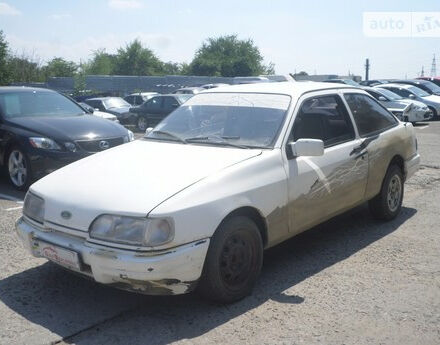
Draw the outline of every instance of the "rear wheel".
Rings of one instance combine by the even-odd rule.
[[[396,165],[391,165],[388,170],[384,179],[380,193],[376,197],[369,201],[369,207],[371,212],[375,218],[383,220],[392,220],[400,213],[404,192],[404,179],[402,170]]]
[[[148,122],[146,118],[141,116],[139,116],[137,120],[137,127],[139,131],[145,132],[148,127]]]
[[[30,162],[28,158],[24,152],[18,147],[14,147],[9,151],[7,161],[8,174],[10,181],[16,189],[21,190],[25,190],[30,184],[32,177],[30,166]]]
[[[215,302],[226,303],[231,303],[237,301],[250,294],[260,273],[263,257],[263,246],[261,236],[258,228],[254,222],[246,217],[238,216],[225,220],[217,230],[211,240],[198,290],[204,297]]]

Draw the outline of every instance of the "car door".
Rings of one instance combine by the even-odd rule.
[[[368,153],[368,175],[365,198],[369,199],[377,195],[380,189],[387,169],[396,152],[399,152],[399,146],[404,144],[400,135],[396,135],[395,132],[399,123],[393,115],[372,98],[364,94],[354,93],[348,91],[344,93],[344,97],[348,105],[357,127],[359,135],[362,141],[362,145]]]
[[[331,93],[318,92],[301,99],[289,137],[288,142],[295,141],[302,138],[321,139],[324,143],[324,155],[313,157],[293,157],[288,160],[289,212],[289,228],[294,234],[305,230],[363,201],[367,182],[368,164],[367,152],[361,148],[361,141],[357,136],[354,125],[340,94],[335,92]]]
[[[169,96],[165,96],[163,102],[163,111],[162,113],[164,118],[174,110],[179,107],[179,103],[175,97]]]
[[[162,109],[163,97],[153,97],[142,105],[142,109],[141,114],[145,117],[147,118],[148,124],[149,126],[153,126],[154,127],[162,118]]]

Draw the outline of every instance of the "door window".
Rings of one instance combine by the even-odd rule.
[[[377,102],[370,97],[362,94],[345,94],[345,98],[350,108],[359,132],[360,136],[363,137],[383,131],[396,125],[398,121],[390,113]]]
[[[354,139],[355,135],[353,125],[346,108],[341,99],[338,95],[327,95],[325,96],[319,96],[308,99],[303,102],[294,123],[292,135],[294,141],[302,138],[315,139],[322,139],[325,147],[336,145]]]
[[[145,103],[145,107],[149,110],[159,110],[161,107],[161,97],[155,97],[149,100],[149,101]]]

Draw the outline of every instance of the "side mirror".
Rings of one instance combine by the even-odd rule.
[[[324,144],[322,140],[316,139],[299,139],[295,142],[288,143],[293,157],[308,156],[322,156],[324,153]]]
[[[410,94],[409,97],[411,99],[415,99],[415,96],[412,94]]]
[[[387,101],[387,99],[383,96],[379,96],[378,100],[381,101]]]
[[[145,134],[146,135],[147,135],[153,131],[153,127],[150,127],[146,129]]]

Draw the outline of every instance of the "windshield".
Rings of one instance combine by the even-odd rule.
[[[377,91],[381,93],[382,95],[386,97],[390,100],[394,101],[396,100],[400,100],[404,98],[391,91],[386,89],[381,88],[377,88]]]
[[[146,139],[171,140],[189,143],[203,143],[215,145],[222,145],[248,147],[272,147],[285,118],[290,102],[290,96],[273,94],[239,93],[209,93],[196,95],[164,119],[152,132],[147,135]]]
[[[350,79],[344,79],[344,83],[352,86],[360,86],[360,84]]]
[[[440,94],[440,87],[437,85],[429,81],[423,81],[425,82],[420,82],[420,84],[429,89],[431,92],[436,94]]]
[[[0,94],[0,111],[5,118],[26,117],[32,117],[53,116],[55,117],[84,115],[85,111],[73,102],[64,96],[55,92],[41,91],[33,90],[28,92],[18,91],[20,92],[8,92]]]
[[[417,87],[412,86],[408,88],[409,91],[416,95],[420,97],[424,97],[429,96],[429,94],[421,89]]]
[[[118,97],[114,97],[116,98],[109,98],[104,100],[104,105],[105,103],[106,108],[114,108],[127,107],[131,107],[131,105],[123,99]]]
[[[185,103],[188,100],[194,96],[195,95],[189,94],[178,94],[175,96],[181,103]]]

